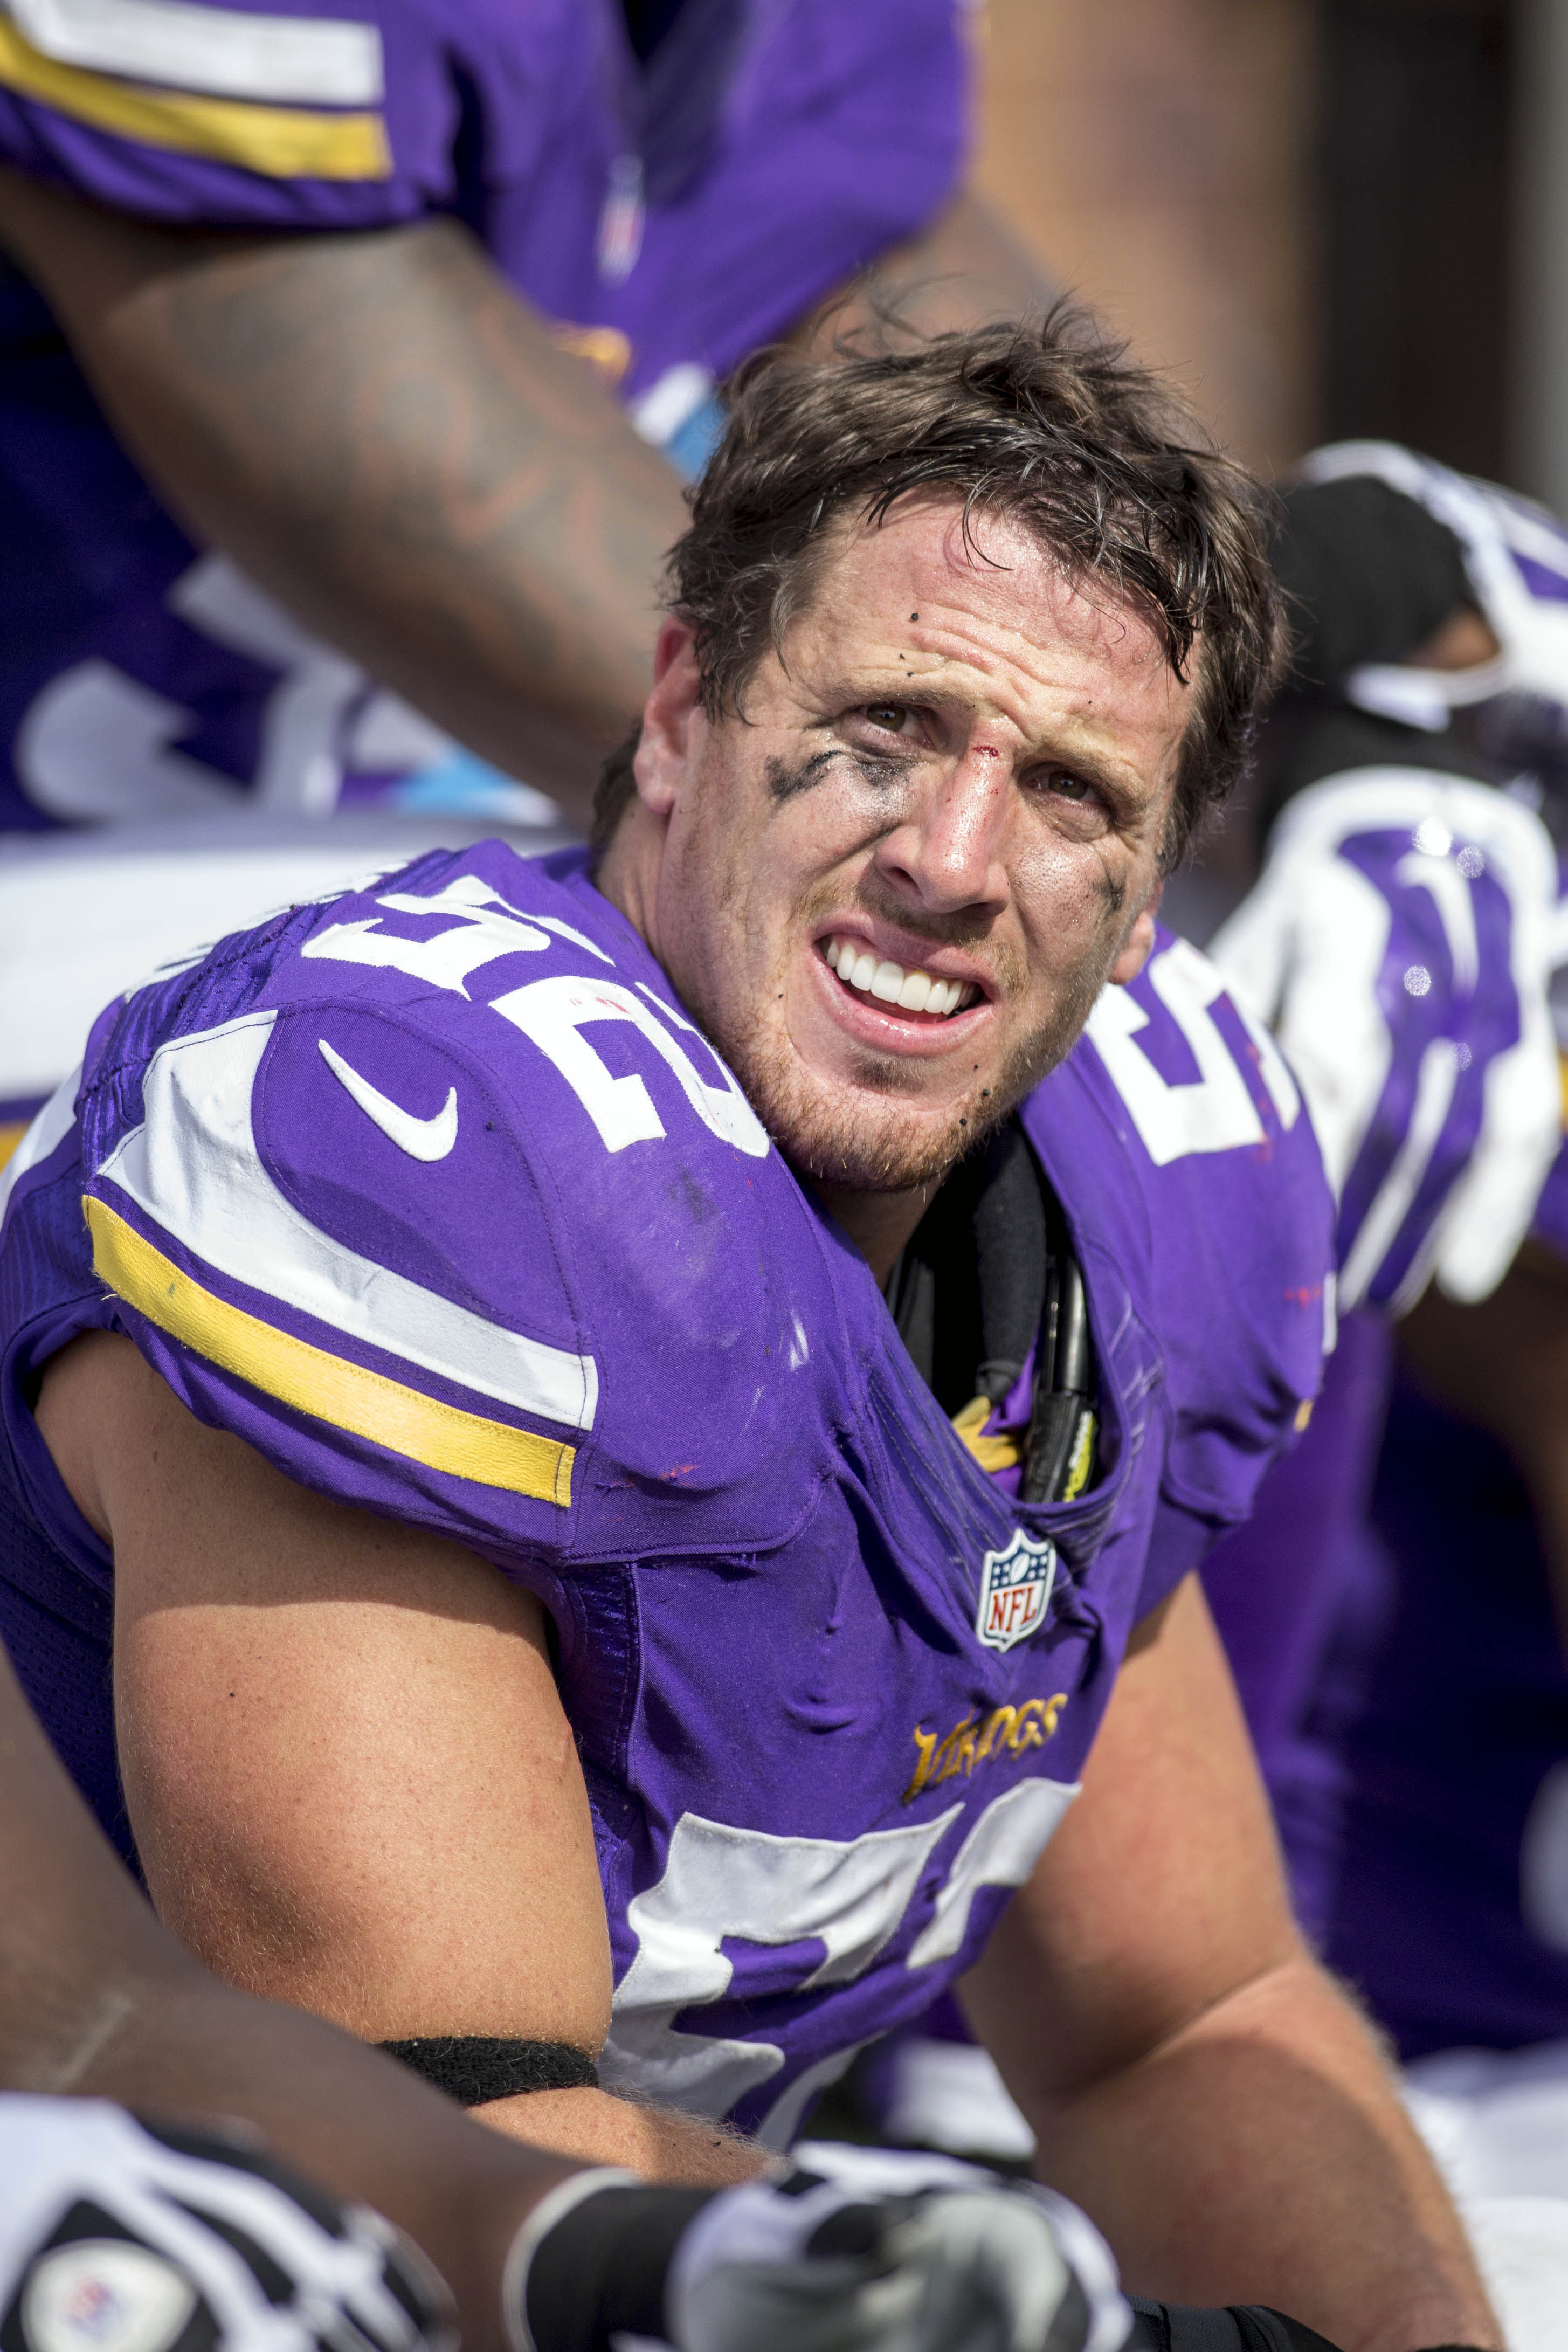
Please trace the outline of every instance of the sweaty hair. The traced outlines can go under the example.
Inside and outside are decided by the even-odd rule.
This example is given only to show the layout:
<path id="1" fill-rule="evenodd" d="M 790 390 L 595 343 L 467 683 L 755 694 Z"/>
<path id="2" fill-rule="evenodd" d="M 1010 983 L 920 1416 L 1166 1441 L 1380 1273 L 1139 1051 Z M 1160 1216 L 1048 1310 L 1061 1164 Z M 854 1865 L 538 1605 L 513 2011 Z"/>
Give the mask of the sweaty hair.
<path id="1" fill-rule="evenodd" d="M 1098 584 L 1146 616 L 1176 677 L 1193 685 L 1163 864 L 1176 864 L 1205 809 L 1224 800 L 1247 761 L 1260 705 L 1282 664 L 1285 629 L 1268 556 L 1266 497 L 1249 473 L 1218 451 L 1186 404 L 1078 310 L 1059 304 L 1040 325 L 1001 324 L 810 362 L 778 349 L 757 355 L 730 382 L 728 429 L 689 499 L 692 520 L 668 558 L 664 601 L 692 627 L 707 714 L 744 718 L 744 688 L 769 647 L 781 657 L 789 623 L 809 608 L 823 557 L 841 521 L 877 524 L 912 495 L 959 504 L 967 538 L 982 517 L 1021 526 L 1074 577 Z M 605 848 L 632 793 L 635 734 L 607 761 L 595 801 L 594 849 Z"/>

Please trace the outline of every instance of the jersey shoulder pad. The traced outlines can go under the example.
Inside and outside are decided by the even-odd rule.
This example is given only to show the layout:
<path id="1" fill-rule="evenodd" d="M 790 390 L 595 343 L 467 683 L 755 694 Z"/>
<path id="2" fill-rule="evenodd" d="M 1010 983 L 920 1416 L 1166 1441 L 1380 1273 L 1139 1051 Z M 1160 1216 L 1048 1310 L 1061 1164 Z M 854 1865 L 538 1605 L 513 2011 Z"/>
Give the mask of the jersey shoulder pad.
<path id="1" fill-rule="evenodd" d="M 201 1416 L 237 1431 L 302 1483 L 453 1536 L 507 1563 L 548 1563 L 674 1540 L 703 1541 L 706 1523 L 764 1542 L 800 1484 L 756 1475 L 806 1433 L 781 1411 L 780 1383 L 833 1310 L 811 1218 L 733 1078 L 674 1005 L 648 952 L 596 892 L 570 893 L 544 867 L 495 845 L 433 860 L 283 925 L 268 959 L 253 940 L 229 942 L 185 982 L 178 1024 L 149 1038 L 134 1118 L 89 1148 L 86 1208 L 96 1265 L 151 1359 Z M 248 973 L 246 1002 L 227 1016 L 214 974 L 222 963 Z"/>
<path id="2" fill-rule="evenodd" d="M 1130 986 L 1104 990 L 1071 1059 L 1103 1105 L 1149 1213 L 1152 1312 L 1170 1384 L 1173 1428 L 1164 1485 L 1169 1499 L 1221 1527 L 1245 1516 L 1266 1464 L 1304 1421 L 1317 1391 L 1332 1308 L 1333 1202 L 1296 1082 L 1270 1036 L 1231 1000 L 1217 970 L 1194 946 L 1161 929 L 1145 969 Z"/>

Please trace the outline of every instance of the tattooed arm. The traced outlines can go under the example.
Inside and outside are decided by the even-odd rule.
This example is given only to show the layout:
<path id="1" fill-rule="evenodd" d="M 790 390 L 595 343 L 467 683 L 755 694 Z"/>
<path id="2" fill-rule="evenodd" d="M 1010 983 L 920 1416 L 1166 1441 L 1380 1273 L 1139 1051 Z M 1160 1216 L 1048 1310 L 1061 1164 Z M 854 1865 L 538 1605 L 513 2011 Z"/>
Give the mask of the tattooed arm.
<path id="1" fill-rule="evenodd" d="M 194 536 L 226 551 L 295 614 L 481 755 L 556 794 L 573 816 L 583 817 L 600 755 L 625 732 L 645 698 L 655 628 L 654 574 L 685 515 L 674 475 L 640 439 L 595 370 L 560 350 L 465 230 L 449 220 L 353 235 L 267 238 L 152 227 L 7 173 L 0 173 L 0 236 L 46 294 L 122 439 Z"/>
<path id="2" fill-rule="evenodd" d="M 649 684 L 657 569 L 685 519 L 674 475 L 638 437 L 598 372 L 561 350 L 465 230 L 450 220 L 350 235 L 272 237 L 152 226 L 0 170 L 0 237 L 46 294 L 120 436 L 195 538 L 227 551 L 296 615 L 495 765 L 553 792 L 571 816 L 583 821 L 600 759 L 637 717 Z M 980 199 L 963 195 L 923 236 L 888 253 L 850 289 L 818 347 L 876 302 L 894 299 L 925 331 L 1040 307 L 1051 290 L 1035 264 Z"/>

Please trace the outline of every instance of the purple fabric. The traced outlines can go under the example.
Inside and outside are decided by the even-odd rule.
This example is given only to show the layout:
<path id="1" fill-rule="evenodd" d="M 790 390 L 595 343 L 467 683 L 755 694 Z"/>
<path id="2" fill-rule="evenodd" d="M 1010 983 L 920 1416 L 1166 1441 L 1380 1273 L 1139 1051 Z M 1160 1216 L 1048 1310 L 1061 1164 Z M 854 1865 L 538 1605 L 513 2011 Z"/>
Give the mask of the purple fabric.
<path id="1" fill-rule="evenodd" d="M 681 1016 L 664 973 L 571 856 L 531 863 L 497 844 L 428 858 L 364 894 L 287 913 L 105 1016 L 95 1032 L 73 1135 L 16 1186 L 0 1237 L 0 1380 L 11 1440 L 0 1465 L 42 1562 L 0 1596 L 27 1645 L 40 1576 L 98 1588 L 107 1566 L 37 1466 L 28 1383 L 71 1329 L 113 1318 L 201 1419 L 235 1431 L 300 1483 L 464 1542 L 541 1596 L 559 1631 L 559 1683 L 588 1776 L 612 1933 L 623 2077 L 779 2133 L 803 2073 L 920 2011 L 975 1958 L 1008 1893 L 1006 1825 L 1082 1769 L 1130 1630 L 1250 1496 L 1318 1379 L 1331 1207 L 1305 1120 L 1260 1147 L 1152 1165 L 1096 1052 L 1085 1043 L 1029 1099 L 1024 1121 L 1064 1204 L 1086 1280 L 1106 1434 L 1100 1481 L 1071 1505 L 1024 1507 L 980 1471 L 913 1368 L 865 1264 L 759 1135 L 737 1127 L 723 1066 Z M 208 1293 L 294 1339 L 486 1421 L 564 1437 L 576 1446 L 570 1502 L 541 1500 L 436 1469 L 255 1388 L 103 1292 L 92 1276 L 78 1195 L 84 1187 Z M 976 1638 L 983 1564 L 1023 1538 L 1058 1549 L 1051 1602 L 1037 1632 L 1001 1653 Z M 527 1410 L 484 1370 L 508 1332 L 594 1364 L 597 1404 Z M 1065 1699 L 1050 1736 L 915 1782 L 936 1738 L 1056 1693 Z M 375 1268 L 436 1301 L 484 1318 L 485 1359 L 412 1352 Z M 931 1847 L 876 1934 L 861 1923 L 853 1872 L 926 1828 Z M 457 1106 L 450 1150 L 414 1158 L 363 1107 L 366 1087 L 419 1120 Z M 660 1937 L 722 1888 L 706 1978 Z M 32 1688 L 62 1747 L 86 1738 L 35 1663 Z M 308 1276 L 326 1249 L 356 1254 L 324 1289 Z M 743 1890 L 759 1852 L 767 1918 L 754 1922 Z M 362 1297 L 382 1300 L 371 1335 L 351 1328 Z M 196 1222 L 180 1194 L 212 1170 Z M 267 1231 L 262 1260 L 243 1257 L 247 1233 Z M 88 1791 L 113 1832 L 102 1776 Z"/>
<path id="2" fill-rule="evenodd" d="M 1343 1629 L 1312 1734 L 1341 1755 L 1347 1788 L 1325 1957 L 1359 1986 L 1407 2060 L 1452 2046 L 1514 2047 L 1568 2035 L 1568 1952 L 1547 1942 L 1528 1920 L 1521 1898 L 1526 1828 L 1542 1781 L 1568 1758 L 1568 1685 L 1528 1498 L 1503 1451 L 1484 1434 L 1448 1418 L 1401 1381 L 1395 1388 L 1370 1517 L 1381 1549 L 1364 1559 L 1359 1584 L 1347 1591 Z"/>
<path id="3" fill-rule="evenodd" d="M 963 164 L 968 103 L 967 57 L 952 1 L 693 0 L 641 74 L 613 0 L 471 0 L 462 8 L 400 0 L 350 9 L 346 0 L 290 0 L 289 15 L 374 21 L 383 38 L 392 177 L 364 184 L 279 179 L 120 139 L 0 88 L 0 160 L 148 219 L 302 231 L 380 228 L 453 213 L 471 226 L 509 281 L 552 321 L 623 334 L 631 355 L 622 388 L 633 398 L 683 363 L 723 375 L 757 346 L 783 332 L 857 267 L 925 224 L 952 193 Z M 124 815 L 166 813 L 177 782 L 152 771 L 178 746 L 215 808 L 252 789 L 269 708 L 294 674 L 174 610 L 168 600 L 198 552 L 117 443 L 40 299 L 19 277 L 0 279 L 0 831 L 57 823 L 65 714 L 39 697 L 74 672 L 80 730 L 80 665 L 99 664 L 169 706 L 152 761 L 126 764 Z M 620 278 L 600 267 L 601 226 L 618 160 L 642 152 L 647 199 L 634 265 Z M 386 782 L 353 750 L 354 709 L 346 705 L 321 751 L 342 770 L 347 797 Z M 115 758 L 112 725 L 98 756 Z"/>
<path id="4" fill-rule="evenodd" d="M 1512 559 L 1526 585 L 1534 596 L 1550 601 L 1568 601 L 1568 571 L 1548 566 L 1533 558 L 1515 551 Z M 1564 561 L 1568 566 L 1568 541 L 1565 541 Z"/>
<path id="5" fill-rule="evenodd" d="M 1391 1332 L 1380 1314 L 1362 1313 L 1344 1318 L 1308 1432 L 1295 1449 L 1273 1465 L 1260 1486 L 1252 1517 L 1216 1547 L 1202 1569 L 1205 1590 L 1227 1653 L 1287 1849 L 1297 1910 L 1309 1933 L 1320 1940 L 1326 1925 L 1337 1865 L 1343 1770 L 1333 1748 L 1303 1731 L 1303 1719 L 1319 1684 L 1332 1636 L 1361 1585 L 1369 1538 L 1364 1528 L 1382 1431 L 1392 1355 Z"/>
<path id="6" fill-rule="evenodd" d="M 1473 984 L 1461 984 L 1437 899 L 1421 882 L 1400 877 L 1397 868 L 1410 858 L 1411 835 L 1404 828 L 1350 835 L 1339 845 L 1338 856 L 1364 875 L 1390 907 L 1389 930 L 1375 988 L 1395 1050 L 1381 1098 L 1342 1189 L 1336 1260 L 1345 1265 L 1363 1223 L 1410 1130 L 1423 1059 L 1433 1041 L 1449 1038 L 1459 1050 L 1461 1066 L 1441 1130 L 1408 1209 L 1365 1294 L 1370 1304 L 1392 1300 L 1422 1252 L 1437 1214 L 1466 1165 L 1481 1129 L 1487 1078 L 1493 1059 L 1521 1038 L 1521 1013 L 1511 954 L 1512 908 L 1507 890 L 1484 868 L 1468 881 L 1476 932 L 1477 972 Z"/>

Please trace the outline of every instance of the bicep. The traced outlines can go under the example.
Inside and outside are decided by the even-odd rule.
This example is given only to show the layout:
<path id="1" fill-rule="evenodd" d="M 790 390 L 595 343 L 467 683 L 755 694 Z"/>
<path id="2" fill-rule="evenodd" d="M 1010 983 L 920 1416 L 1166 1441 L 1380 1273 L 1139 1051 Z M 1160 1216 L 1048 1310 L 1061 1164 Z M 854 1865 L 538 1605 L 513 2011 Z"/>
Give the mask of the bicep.
<path id="1" fill-rule="evenodd" d="M 1084 1772 L 1083 1790 L 1033 1874 L 1005 1912 L 982 1960 L 964 1983 L 964 2003 L 1022 2105 L 1036 2114 L 1155 2048 L 1221 1998 L 1300 1950 L 1269 1810 L 1232 1682 L 1196 1576 L 1189 1576 L 1136 1633 Z"/>
<path id="2" fill-rule="evenodd" d="M 606 748 L 622 734 L 645 698 L 653 634 L 651 584 L 685 518 L 676 476 L 638 436 L 598 369 L 558 346 L 548 322 L 511 287 L 467 230 L 445 216 L 339 234 L 258 236 L 152 227 L 0 173 L 0 232 L 46 292 L 120 436 L 192 534 L 229 556 L 292 614 L 484 757 L 554 792 L 587 791 Z"/>
<path id="3" fill-rule="evenodd" d="M 155 1904 L 183 1941 L 230 1980 L 325 2014 L 375 2041 L 433 2033 L 515 2035 L 597 2048 L 606 2027 L 610 1985 L 607 1933 L 583 1780 L 550 1670 L 545 1620 L 538 1602 L 456 1543 L 339 1504 L 290 1481 L 235 1436 L 198 1423 L 125 1340 L 99 1340 L 40 1401 L 40 1421 L 68 1479 L 71 1453 L 115 1547 L 115 1715 L 128 1811 Z"/>

